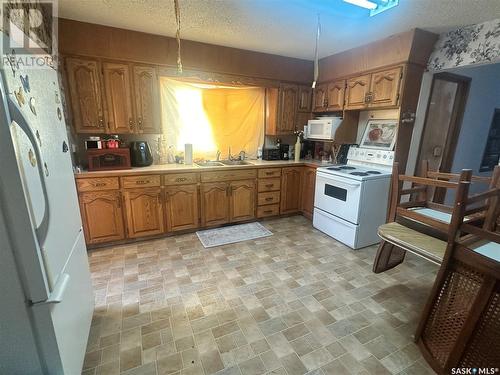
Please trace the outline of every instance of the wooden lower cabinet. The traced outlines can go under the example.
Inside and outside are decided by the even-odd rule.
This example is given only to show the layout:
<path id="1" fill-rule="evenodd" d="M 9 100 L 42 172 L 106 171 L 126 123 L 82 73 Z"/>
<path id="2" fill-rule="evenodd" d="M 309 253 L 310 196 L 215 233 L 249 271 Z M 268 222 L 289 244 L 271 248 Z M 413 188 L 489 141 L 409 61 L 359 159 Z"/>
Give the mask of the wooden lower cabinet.
<path id="1" fill-rule="evenodd" d="M 199 228 L 198 185 L 180 185 L 166 188 L 165 191 L 165 211 L 167 230 L 168 232 Z"/>
<path id="2" fill-rule="evenodd" d="M 84 192 L 79 194 L 80 208 L 85 236 L 87 244 L 93 244 L 117 241 L 124 239 L 124 230 L 120 191 L 93 191 L 91 192 Z"/>
<path id="3" fill-rule="evenodd" d="M 127 190 L 123 192 L 123 197 L 125 204 L 125 211 L 127 226 L 127 233 L 129 238 L 135 238 L 162 234 L 164 231 L 164 223 L 162 199 L 162 193 L 161 188 L 145 188 L 141 189 Z"/>
<path id="4" fill-rule="evenodd" d="M 202 218 L 202 226 L 211 226 L 229 223 L 229 185 L 225 182 L 221 183 L 204 183 L 201 185 L 200 194 Z"/>
<path id="5" fill-rule="evenodd" d="M 285 214 L 295 213 L 300 211 L 301 203 L 301 189 L 302 175 L 303 167 L 287 167 L 282 169 L 281 186 L 281 190 L 280 213 Z"/>
<path id="6" fill-rule="evenodd" d="M 315 186 L 316 176 L 316 168 L 310 167 L 305 167 L 303 172 L 302 181 L 301 204 L 301 210 L 303 215 L 308 218 L 312 220 L 314 205 Z"/>
<path id="7" fill-rule="evenodd" d="M 229 218 L 231 222 L 250 220 L 255 218 L 255 198 L 256 194 L 255 187 L 255 180 L 247 180 L 245 181 L 239 181 L 231 182 L 229 186 L 230 212 Z"/>

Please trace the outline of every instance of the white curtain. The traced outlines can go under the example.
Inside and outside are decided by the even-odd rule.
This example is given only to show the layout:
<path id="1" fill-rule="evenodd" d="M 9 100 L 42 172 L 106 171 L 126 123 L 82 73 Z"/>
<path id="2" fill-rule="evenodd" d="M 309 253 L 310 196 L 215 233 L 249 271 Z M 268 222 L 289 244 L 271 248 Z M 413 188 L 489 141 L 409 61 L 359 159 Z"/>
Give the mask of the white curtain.
<path id="1" fill-rule="evenodd" d="M 168 146 L 172 145 L 177 152 L 183 151 L 185 143 L 193 143 L 194 157 L 200 159 L 214 159 L 217 149 L 221 151 L 223 158 L 227 157 L 229 146 L 233 156 L 244 150 L 248 157 L 256 157 L 258 147 L 263 145 L 264 133 L 265 92 L 263 88 L 249 87 L 237 87 L 219 86 L 186 82 L 162 77 L 160 81 L 162 105 L 162 122 L 163 132 Z"/>

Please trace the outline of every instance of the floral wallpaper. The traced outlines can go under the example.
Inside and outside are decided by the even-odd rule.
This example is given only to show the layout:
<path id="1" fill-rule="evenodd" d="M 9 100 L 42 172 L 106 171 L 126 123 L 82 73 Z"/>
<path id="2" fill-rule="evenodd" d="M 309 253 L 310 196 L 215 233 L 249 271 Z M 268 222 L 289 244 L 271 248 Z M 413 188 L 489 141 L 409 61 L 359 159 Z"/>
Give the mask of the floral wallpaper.
<path id="1" fill-rule="evenodd" d="M 463 27 L 441 34 L 429 59 L 428 68 L 431 72 L 463 66 L 500 61 L 500 18 L 482 23 Z"/>

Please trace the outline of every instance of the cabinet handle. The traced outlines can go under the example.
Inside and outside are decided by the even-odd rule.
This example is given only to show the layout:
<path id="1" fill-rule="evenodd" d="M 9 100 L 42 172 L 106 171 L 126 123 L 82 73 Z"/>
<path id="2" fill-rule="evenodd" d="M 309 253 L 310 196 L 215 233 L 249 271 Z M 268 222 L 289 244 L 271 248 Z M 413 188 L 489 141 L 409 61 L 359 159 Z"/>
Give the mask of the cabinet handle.
<path id="1" fill-rule="evenodd" d="M 117 202 L 117 208 L 120 208 L 120 210 L 122 206 L 121 201 L 121 197 L 118 197 Z"/>
<path id="2" fill-rule="evenodd" d="M 138 124 L 139 129 L 142 130 L 143 128 L 142 123 L 142 119 L 143 118 L 139 117 L 137 122 Z"/>
<path id="3" fill-rule="evenodd" d="M 174 181 L 179 182 L 183 182 L 187 180 L 187 178 L 185 177 L 181 177 L 183 178 L 176 178 L 176 180 Z"/>
<path id="4" fill-rule="evenodd" d="M 274 175 L 274 172 L 266 172 L 266 175 L 270 176 L 268 175 Z"/>
<path id="5" fill-rule="evenodd" d="M 265 187 L 270 188 L 271 188 L 275 185 L 273 184 L 266 184 Z"/>
<path id="6" fill-rule="evenodd" d="M 264 200 L 266 201 L 271 201 L 275 199 L 271 197 L 270 197 L 269 197 Z"/>
<path id="7" fill-rule="evenodd" d="M 369 92 L 365 95 L 365 103 L 368 103 L 372 101 L 373 99 L 373 93 Z"/>
<path id="8" fill-rule="evenodd" d="M 101 187 L 106 186 L 106 183 L 94 183 L 94 187 Z"/>
<path id="9" fill-rule="evenodd" d="M 104 121 L 102 116 L 99 116 L 98 121 L 98 127 L 103 128 L 104 128 Z"/>
<path id="10" fill-rule="evenodd" d="M 150 180 L 137 180 L 136 183 L 138 185 L 142 185 L 151 183 L 150 182 Z"/>
<path id="11" fill-rule="evenodd" d="M 129 118 L 129 127 L 132 132 L 133 130 L 133 122 L 132 118 Z"/>
<path id="12" fill-rule="evenodd" d="M 271 210 L 267 210 L 263 211 L 265 214 L 273 213 L 273 211 Z"/>

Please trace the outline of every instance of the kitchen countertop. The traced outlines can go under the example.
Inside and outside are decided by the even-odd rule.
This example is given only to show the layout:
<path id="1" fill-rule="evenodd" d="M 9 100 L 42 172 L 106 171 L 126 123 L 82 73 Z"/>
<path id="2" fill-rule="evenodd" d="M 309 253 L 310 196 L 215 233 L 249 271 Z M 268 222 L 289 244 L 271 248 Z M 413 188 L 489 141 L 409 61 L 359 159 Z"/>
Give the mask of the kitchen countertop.
<path id="1" fill-rule="evenodd" d="M 249 160 L 247 161 L 252 164 L 244 165 L 236 165 L 208 167 L 200 167 L 195 164 L 191 165 L 177 164 L 169 164 L 153 165 L 146 167 L 134 167 L 130 169 L 118 170 L 92 171 L 83 171 L 79 173 L 75 173 L 75 178 L 105 177 L 141 174 L 174 173 L 193 172 L 214 171 L 232 169 L 268 168 L 271 167 L 283 167 L 298 166 L 319 167 L 329 165 L 332 163 L 325 163 L 315 160 L 301 160 L 297 162 L 293 160 L 276 160 L 272 161 L 262 160 Z"/>

